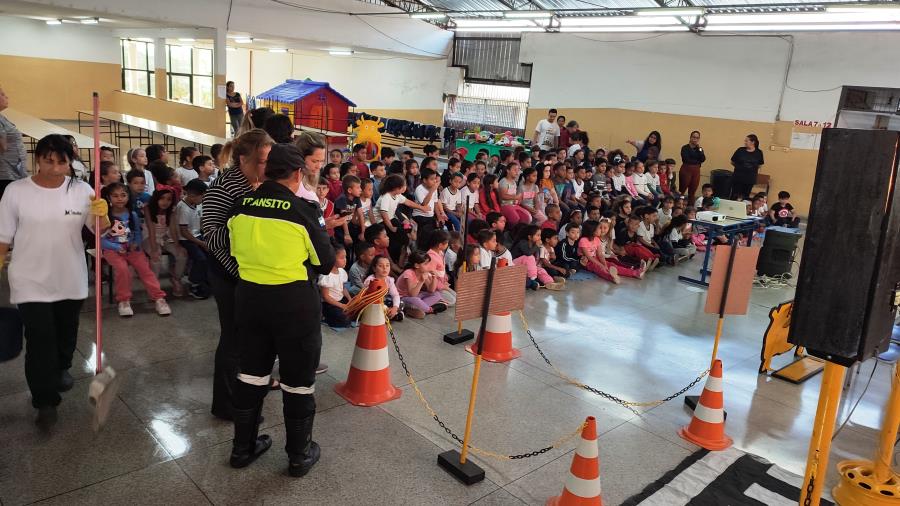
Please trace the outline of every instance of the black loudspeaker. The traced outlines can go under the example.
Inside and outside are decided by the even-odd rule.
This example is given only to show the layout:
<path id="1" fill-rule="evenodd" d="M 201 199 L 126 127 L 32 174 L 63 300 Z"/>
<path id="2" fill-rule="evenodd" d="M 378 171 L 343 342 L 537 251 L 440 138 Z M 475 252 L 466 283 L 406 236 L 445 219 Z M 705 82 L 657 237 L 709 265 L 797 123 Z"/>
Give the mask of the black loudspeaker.
<path id="1" fill-rule="evenodd" d="M 733 173 L 732 171 L 724 169 L 713 169 L 710 174 L 710 183 L 713 187 L 714 196 L 724 199 L 729 199 L 731 193 Z"/>
<path id="2" fill-rule="evenodd" d="M 786 232 L 780 231 L 775 228 L 770 228 L 766 230 L 764 242 L 758 257 L 757 266 L 757 271 L 759 275 L 775 276 L 790 273 L 794 259 L 797 246 L 801 234 L 793 232 Z"/>
<path id="3" fill-rule="evenodd" d="M 891 131 L 839 129 L 824 129 L 822 135 L 809 217 L 791 320 L 789 342 L 806 347 L 812 355 L 847 366 L 886 350 L 894 321 L 900 277 L 900 192 L 896 191 L 900 145 L 900 133 Z"/>

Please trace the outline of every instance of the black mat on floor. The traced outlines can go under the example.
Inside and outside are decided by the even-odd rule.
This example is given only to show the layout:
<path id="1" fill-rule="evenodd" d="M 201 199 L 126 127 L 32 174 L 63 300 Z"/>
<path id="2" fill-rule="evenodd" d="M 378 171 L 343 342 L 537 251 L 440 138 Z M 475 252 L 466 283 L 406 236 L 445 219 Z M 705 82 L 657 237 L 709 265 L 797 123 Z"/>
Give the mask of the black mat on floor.
<path id="1" fill-rule="evenodd" d="M 796 505 L 799 500 L 802 477 L 789 472 L 757 456 L 732 448 L 719 452 L 699 451 L 688 457 L 675 468 L 637 494 L 624 502 L 622 506 L 674 506 L 678 505 L 701 506 L 780 506 Z M 833 506 L 832 502 L 823 497 L 821 505 Z"/>

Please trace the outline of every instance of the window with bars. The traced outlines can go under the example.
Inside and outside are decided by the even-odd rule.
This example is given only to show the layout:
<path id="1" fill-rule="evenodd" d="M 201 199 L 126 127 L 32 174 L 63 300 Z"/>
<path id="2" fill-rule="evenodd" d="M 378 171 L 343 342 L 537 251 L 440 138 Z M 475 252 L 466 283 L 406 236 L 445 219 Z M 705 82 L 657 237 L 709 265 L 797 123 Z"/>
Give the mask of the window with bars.
<path id="1" fill-rule="evenodd" d="M 154 44 L 150 42 L 127 39 L 120 39 L 122 60 L 121 65 L 121 89 L 126 92 L 155 97 L 154 48 Z"/>
<path id="2" fill-rule="evenodd" d="M 170 100 L 209 108 L 213 108 L 213 50 L 199 47 L 176 45 L 167 45 L 167 54 L 166 63 L 167 67 L 168 95 Z"/>
<path id="3" fill-rule="evenodd" d="M 445 101 L 444 114 L 445 126 L 461 129 L 479 127 L 493 131 L 509 130 L 516 135 L 524 135 L 530 88 L 472 83 L 467 82 L 462 86 L 459 94 L 448 96 Z"/>

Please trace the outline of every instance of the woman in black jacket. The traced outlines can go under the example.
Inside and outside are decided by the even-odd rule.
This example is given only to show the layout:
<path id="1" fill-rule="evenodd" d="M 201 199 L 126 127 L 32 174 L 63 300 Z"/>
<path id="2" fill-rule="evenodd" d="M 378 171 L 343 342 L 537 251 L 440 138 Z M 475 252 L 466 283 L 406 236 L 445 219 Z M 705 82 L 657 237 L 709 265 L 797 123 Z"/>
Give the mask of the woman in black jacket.
<path id="1" fill-rule="evenodd" d="M 759 148 L 759 142 L 758 137 L 754 134 L 749 134 L 744 141 L 744 147 L 738 148 L 731 158 L 731 162 L 734 167 L 734 174 L 732 180 L 731 199 L 734 200 L 748 198 L 753 187 L 756 183 L 759 167 L 764 164 L 764 158 L 762 152 Z"/>

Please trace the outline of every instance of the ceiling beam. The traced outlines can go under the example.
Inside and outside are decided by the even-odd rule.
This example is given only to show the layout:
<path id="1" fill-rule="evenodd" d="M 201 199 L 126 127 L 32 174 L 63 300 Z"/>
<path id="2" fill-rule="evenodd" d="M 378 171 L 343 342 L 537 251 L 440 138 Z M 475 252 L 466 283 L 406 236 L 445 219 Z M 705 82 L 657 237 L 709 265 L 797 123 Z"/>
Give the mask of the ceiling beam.
<path id="1" fill-rule="evenodd" d="M 654 0 L 661 8 L 676 7 L 697 7 L 689 0 Z M 680 23 L 689 29 L 692 33 L 699 33 L 699 28 L 694 24 L 685 21 L 682 17 L 678 17 Z"/>

